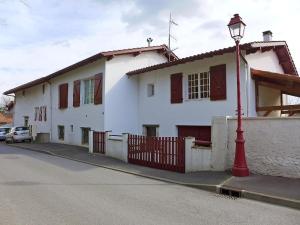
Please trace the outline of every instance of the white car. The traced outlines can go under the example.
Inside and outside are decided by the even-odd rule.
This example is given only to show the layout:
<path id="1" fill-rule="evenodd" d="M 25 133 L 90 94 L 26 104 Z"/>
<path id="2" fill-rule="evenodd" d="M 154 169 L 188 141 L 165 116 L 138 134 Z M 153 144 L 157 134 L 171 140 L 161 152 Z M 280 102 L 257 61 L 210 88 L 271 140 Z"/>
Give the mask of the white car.
<path id="1" fill-rule="evenodd" d="M 25 141 L 32 141 L 32 136 L 30 134 L 29 128 L 24 126 L 19 126 L 17 127 L 13 127 L 7 135 L 6 133 L 6 140 L 5 138 L 6 143 L 11 143 Z"/>
<path id="2" fill-rule="evenodd" d="M 6 140 L 6 134 L 10 132 L 11 127 L 7 127 L 3 126 L 4 127 L 0 127 L 0 141 L 2 141 Z"/>

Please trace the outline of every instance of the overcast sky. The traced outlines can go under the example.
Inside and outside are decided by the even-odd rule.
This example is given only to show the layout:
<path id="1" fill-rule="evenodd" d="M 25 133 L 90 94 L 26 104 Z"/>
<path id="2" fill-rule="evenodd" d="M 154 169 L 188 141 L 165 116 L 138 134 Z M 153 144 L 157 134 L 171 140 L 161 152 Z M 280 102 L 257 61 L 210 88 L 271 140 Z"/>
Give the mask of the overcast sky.
<path id="1" fill-rule="evenodd" d="M 179 47 L 175 52 L 179 57 L 183 57 L 233 45 L 233 41 L 228 32 L 227 24 L 234 13 L 239 13 L 247 25 L 243 42 L 256 41 L 262 40 L 262 31 L 269 30 L 273 31 L 273 40 L 283 40 L 287 41 L 298 70 L 300 66 L 300 47 L 299 43 L 300 35 L 298 23 L 300 19 L 300 2 L 296 0 L 275 1 L 259 0 L 222 0 L 91 0 L 0 0 L 0 92 L 51 73 L 101 51 L 126 48 L 145 46 L 147 37 L 154 38 L 153 45 L 167 43 L 168 33 L 168 18 L 171 10 L 174 20 L 180 25 L 173 29 L 178 42 L 173 42 L 173 47 Z"/>

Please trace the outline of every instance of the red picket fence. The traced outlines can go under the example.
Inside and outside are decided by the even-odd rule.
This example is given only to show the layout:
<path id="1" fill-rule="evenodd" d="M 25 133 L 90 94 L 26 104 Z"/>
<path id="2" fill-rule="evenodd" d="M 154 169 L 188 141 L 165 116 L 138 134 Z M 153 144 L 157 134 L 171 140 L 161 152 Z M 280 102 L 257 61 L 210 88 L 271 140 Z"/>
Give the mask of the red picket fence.
<path id="1" fill-rule="evenodd" d="M 185 173 L 185 142 L 183 137 L 149 137 L 137 135 L 131 135 L 131 133 L 128 137 L 128 162 L 131 163 L 155 168 Z"/>
<path id="2" fill-rule="evenodd" d="M 100 153 L 105 154 L 105 132 L 98 132 L 94 131 L 93 134 L 93 152 L 96 153 Z"/>

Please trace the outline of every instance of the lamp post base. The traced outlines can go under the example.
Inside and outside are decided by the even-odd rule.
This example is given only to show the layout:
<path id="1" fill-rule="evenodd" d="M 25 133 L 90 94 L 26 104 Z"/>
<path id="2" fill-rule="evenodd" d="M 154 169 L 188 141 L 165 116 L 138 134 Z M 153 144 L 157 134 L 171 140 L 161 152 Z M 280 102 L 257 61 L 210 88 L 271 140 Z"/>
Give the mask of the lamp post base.
<path id="1" fill-rule="evenodd" d="M 249 170 L 250 169 L 246 168 L 233 167 L 232 170 L 232 174 L 233 176 L 242 177 L 249 176 Z"/>

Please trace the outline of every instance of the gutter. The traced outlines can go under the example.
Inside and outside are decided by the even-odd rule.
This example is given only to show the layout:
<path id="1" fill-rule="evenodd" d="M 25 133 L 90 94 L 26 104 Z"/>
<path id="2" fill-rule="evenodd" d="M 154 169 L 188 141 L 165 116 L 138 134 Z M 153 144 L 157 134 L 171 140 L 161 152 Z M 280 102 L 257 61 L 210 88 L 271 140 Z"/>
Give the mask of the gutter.
<path id="1" fill-rule="evenodd" d="M 249 65 L 247 61 L 244 56 L 240 53 L 240 56 L 245 65 L 245 70 L 246 78 L 245 76 L 246 90 L 246 115 L 248 118 L 249 114 L 249 104 L 250 100 L 249 99 L 250 95 L 249 90 L 250 92 L 250 82 L 249 73 L 250 75 L 249 71 L 250 71 Z"/>
<path id="2" fill-rule="evenodd" d="M 50 124 L 50 143 L 52 140 L 52 85 L 50 81 L 48 80 L 49 81 L 45 82 L 49 84 L 49 87 L 50 91 L 49 89 L 50 101 L 49 109 L 50 111 L 50 122 L 49 120 Z"/>

